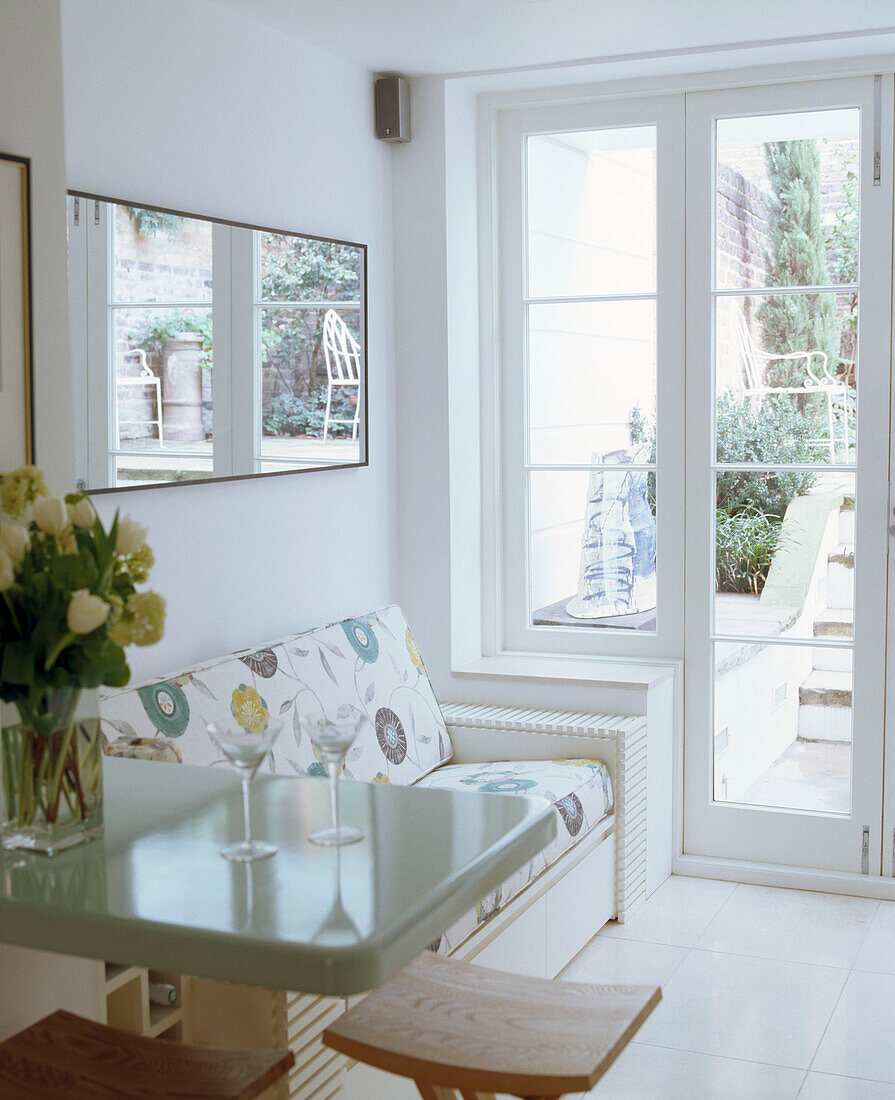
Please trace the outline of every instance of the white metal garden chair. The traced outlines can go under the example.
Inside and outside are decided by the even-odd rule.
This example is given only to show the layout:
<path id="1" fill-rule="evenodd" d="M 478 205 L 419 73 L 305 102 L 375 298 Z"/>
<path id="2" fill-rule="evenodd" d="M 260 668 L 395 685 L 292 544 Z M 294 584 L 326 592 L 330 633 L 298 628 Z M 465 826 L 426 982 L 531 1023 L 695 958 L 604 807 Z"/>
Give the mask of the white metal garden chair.
<path id="1" fill-rule="evenodd" d="M 842 448 L 844 461 L 849 461 L 849 427 L 848 387 L 830 372 L 826 353 L 820 350 L 800 351 L 784 354 L 768 354 L 757 349 L 745 317 L 737 313 L 737 333 L 745 371 L 744 391 L 746 398 L 763 398 L 769 394 L 808 395 L 824 394 L 826 401 L 828 436 L 824 439 L 810 439 L 808 443 L 827 447 L 831 463 L 837 462 L 837 446 Z M 801 386 L 770 386 L 765 380 L 765 372 L 769 362 L 804 360 L 805 377 Z M 834 403 L 835 398 L 841 401 L 841 413 Z"/>
<path id="2" fill-rule="evenodd" d="M 360 411 L 361 353 L 360 346 L 343 319 L 334 309 L 328 309 L 324 317 L 323 341 L 328 378 L 328 385 L 323 440 L 326 441 L 330 424 L 352 424 L 352 439 L 357 439 Z M 333 392 L 335 387 L 355 391 L 354 416 L 349 419 L 332 418 L 331 411 Z"/>
<path id="3" fill-rule="evenodd" d="M 156 419 L 133 420 L 123 419 L 119 417 L 119 404 L 117 398 L 115 404 L 115 431 L 116 447 L 121 448 L 121 438 L 120 429 L 122 423 L 138 424 L 157 428 L 159 445 L 164 447 L 163 410 L 160 378 L 149 369 L 145 349 L 133 348 L 122 352 L 120 356 L 122 360 L 135 356 L 139 361 L 140 372 L 137 376 L 116 377 L 117 397 L 122 388 L 134 390 L 134 388 L 149 389 L 154 397 L 156 410 Z"/>

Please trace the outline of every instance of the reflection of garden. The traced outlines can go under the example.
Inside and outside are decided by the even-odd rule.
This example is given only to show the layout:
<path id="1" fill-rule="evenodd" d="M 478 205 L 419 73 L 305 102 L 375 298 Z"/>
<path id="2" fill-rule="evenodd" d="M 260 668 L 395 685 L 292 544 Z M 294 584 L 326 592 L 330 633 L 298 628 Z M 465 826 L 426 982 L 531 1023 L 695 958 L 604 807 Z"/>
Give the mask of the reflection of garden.
<path id="1" fill-rule="evenodd" d="M 164 430 L 165 443 L 188 444 L 212 441 L 214 420 L 212 390 L 214 347 L 211 301 L 211 240 L 208 224 L 167 214 L 161 222 L 141 215 L 155 214 L 118 206 L 115 241 L 115 280 L 126 289 L 125 300 L 159 304 L 120 312 L 117 323 L 118 378 L 135 378 L 142 364 L 136 350 L 144 352 L 147 371 L 164 382 L 167 363 L 174 354 L 184 366 L 191 350 L 197 369 L 195 424 L 189 433 Z M 360 251 L 356 247 L 263 232 L 260 236 L 261 300 L 272 304 L 260 310 L 261 368 L 261 424 L 265 452 L 275 439 L 315 441 L 322 437 L 328 385 L 323 338 L 323 318 L 329 304 L 335 304 L 354 336 L 359 337 Z M 159 444 L 154 395 L 138 387 L 120 388 L 121 446 L 128 450 L 146 450 L 150 443 Z M 334 389 L 331 416 L 337 420 L 351 420 L 358 396 Z M 351 425 L 334 423 L 327 434 L 338 439 L 351 435 Z M 184 333 L 194 340 L 185 357 L 182 347 Z M 196 306 L 164 304 L 177 301 L 196 301 Z"/>

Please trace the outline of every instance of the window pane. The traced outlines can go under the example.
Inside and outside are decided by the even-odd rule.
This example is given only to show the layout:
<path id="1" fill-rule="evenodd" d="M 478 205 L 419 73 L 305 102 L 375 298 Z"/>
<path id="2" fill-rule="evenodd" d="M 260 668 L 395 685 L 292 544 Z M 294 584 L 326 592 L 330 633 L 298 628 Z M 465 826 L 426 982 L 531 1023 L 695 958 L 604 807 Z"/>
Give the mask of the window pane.
<path id="1" fill-rule="evenodd" d="M 336 355 L 330 348 L 330 366 L 328 370 L 324 331 L 325 308 L 266 308 L 261 310 L 261 457 L 295 466 L 359 462 L 360 448 L 359 437 L 363 429 L 359 417 L 363 362 L 359 310 L 339 309 L 338 314 L 347 327 L 346 354 Z"/>
<path id="2" fill-rule="evenodd" d="M 530 571 L 532 620 L 534 625 L 610 627 L 656 631 L 656 572 L 655 474 L 618 467 L 592 471 L 530 472 Z"/>
<path id="3" fill-rule="evenodd" d="M 261 298 L 268 301 L 299 302 L 352 303 L 359 304 L 362 257 L 362 250 L 355 246 L 315 240 L 286 234 L 260 232 L 259 237 L 261 288 Z"/>
<path id="4" fill-rule="evenodd" d="M 853 474 L 771 471 L 750 473 L 728 471 L 716 473 L 716 520 L 715 633 L 755 637 L 818 638 L 822 643 L 848 642 L 852 639 L 855 559 L 855 479 Z"/>
<path id="5" fill-rule="evenodd" d="M 715 644 L 714 717 L 714 800 L 791 809 L 849 813 L 851 796 L 852 682 L 852 651 L 848 648 L 820 650 L 816 647 L 723 642 Z"/>
<path id="6" fill-rule="evenodd" d="M 656 129 L 650 126 L 532 136 L 527 139 L 527 169 L 529 294 L 535 298 L 600 294 L 653 293 L 656 287 Z"/>
<path id="7" fill-rule="evenodd" d="M 141 452 L 188 451 L 198 456 L 194 464 L 180 458 L 153 466 L 155 470 L 211 469 L 204 458 L 211 459 L 213 431 L 212 382 L 212 312 L 210 308 L 172 309 L 165 307 L 133 309 L 119 307 L 110 310 L 114 352 L 114 410 L 118 432 L 112 436 L 112 448 Z"/>
<path id="8" fill-rule="evenodd" d="M 583 464 L 606 461 L 655 462 L 656 354 L 656 301 L 640 301 L 530 305 L 529 310 L 529 397 L 530 461 L 534 464 Z"/>
<path id="9" fill-rule="evenodd" d="M 859 209 L 858 168 L 860 110 L 855 108 L 718 120 L 717 127 L 716 224 L 716 282 L 722 288 L 761 286 L 826 285 L 857 282 Z"/>
<path id="10" fill-rule="evenodd" d="M 148 209 L 119 205 L 109 205 L 108 213 L 113 222 L 112 300 L 116 302 L 212 302 L 212 223 Z"/>
<path id="11" fill-rule="evenodd" d="M 717 462 L 846 463 L 855 462 L 858 294 L 839 293 L 720 297 L 716 299 Z"/>

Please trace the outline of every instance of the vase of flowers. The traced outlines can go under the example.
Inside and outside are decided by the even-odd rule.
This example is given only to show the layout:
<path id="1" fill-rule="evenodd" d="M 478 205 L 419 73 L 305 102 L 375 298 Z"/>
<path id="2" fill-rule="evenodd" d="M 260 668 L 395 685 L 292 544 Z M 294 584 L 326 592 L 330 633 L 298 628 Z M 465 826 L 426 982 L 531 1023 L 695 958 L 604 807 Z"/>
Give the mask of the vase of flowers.
<path id="1" fill-rule="evenodd" d="M 87 495 L 49 496 L 41 470 L 28 465 L 0 477 L 0 698 L 7 707 L 0 740 L 3 806 L 0 815 L 0 842 L 4 848 L 24 848 L 53 854 L 102 834 L 102 745 L 94 693 L 100 686 L 123 687 L 131 676 L 123 650 L 128 644 L 151 645 L 162 638 L 165 602 L 157 593 L 137 589 L 147 580 L 154 561 L 144 527 L 117 512 L 107 532 Z"/>

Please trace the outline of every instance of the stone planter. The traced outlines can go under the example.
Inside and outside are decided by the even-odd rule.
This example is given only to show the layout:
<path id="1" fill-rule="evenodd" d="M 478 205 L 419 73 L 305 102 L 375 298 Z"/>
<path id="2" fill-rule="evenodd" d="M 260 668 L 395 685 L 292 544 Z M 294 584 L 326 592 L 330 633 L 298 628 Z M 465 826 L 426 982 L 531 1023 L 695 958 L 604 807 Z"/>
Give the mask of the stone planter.
<path id="1" fill-rule="evenodd" d="M 165 340 L 163 344 L 162 397 L 165 440 L 172 442 L 205 441 L 202 408 L 202 370 L 200 359 L 202 336 L 197 333 L 180 333 L 176 337 Z"/>

